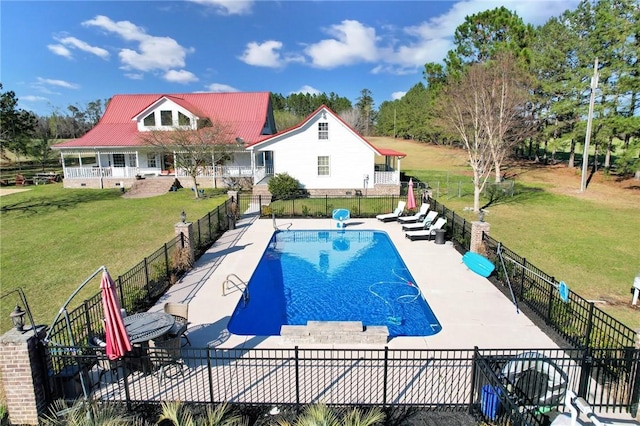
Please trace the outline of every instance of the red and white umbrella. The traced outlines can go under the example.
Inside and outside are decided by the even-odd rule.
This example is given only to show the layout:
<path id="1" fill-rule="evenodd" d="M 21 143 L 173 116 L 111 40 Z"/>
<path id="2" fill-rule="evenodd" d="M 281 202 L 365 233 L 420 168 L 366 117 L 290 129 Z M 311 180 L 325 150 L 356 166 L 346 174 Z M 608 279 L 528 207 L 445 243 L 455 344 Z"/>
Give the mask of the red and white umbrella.
<path id="1" fill-rule="evenodd" d="M 107 270 L 104 268 L 100 287 L 101 287 L 104 316 L 104 326 L 106 337 L 106 355 L 111 360 L 117 359 L 133 349 L 123 321 L 120 304 L 118 300 L 114 283 Z"/>
<path id="2" fill-rule="evenodd" d="M 413 185 L 413 184 L 411 177 L 408 186 L 408 192 L 406 208 L 409 210 L 412 210 L 416 208 L 416 204 L 415 199 Z"/>

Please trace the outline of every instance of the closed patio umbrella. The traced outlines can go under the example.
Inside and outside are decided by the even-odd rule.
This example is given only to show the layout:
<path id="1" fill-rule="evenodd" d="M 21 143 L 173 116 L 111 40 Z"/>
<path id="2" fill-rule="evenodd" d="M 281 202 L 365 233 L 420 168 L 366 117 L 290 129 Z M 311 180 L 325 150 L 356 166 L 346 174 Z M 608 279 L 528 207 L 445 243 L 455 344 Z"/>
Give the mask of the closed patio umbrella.
<path id="1" fill-rule="evenodd" d="M 118 300 L 114 283 L 107 270 L 104 267 L 101 283 L 102 298 L 104 314 L 104 326 L 106 337 L 106 355 L 111 360 L 115 360 L 121 357 L 132 349 L 131 343 L 125 327 L 123 321 L 120 305 Z"/>
<path id="2" fill-rule="evenodd" d="M 413 183 L 411 177 L 408 186 L 408 190 L 407 203 L 406 207 L 408 210 L 412 210 L 416 208 L 415 195 L 414 197 Z"/>

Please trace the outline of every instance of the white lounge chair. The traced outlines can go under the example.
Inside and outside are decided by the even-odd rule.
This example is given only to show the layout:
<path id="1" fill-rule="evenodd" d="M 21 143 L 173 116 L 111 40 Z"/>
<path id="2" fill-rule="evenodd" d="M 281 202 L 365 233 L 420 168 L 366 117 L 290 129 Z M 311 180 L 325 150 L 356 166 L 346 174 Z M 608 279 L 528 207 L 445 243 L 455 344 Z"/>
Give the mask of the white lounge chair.
<path id="1" fill-rule="evenodd" d="M 412 231 L 428 229 L 434 221 L 438 215 L 438 212 L 434 211 L 430 211 L 423 220 L 417 223 L 410 223 L 402 225 L 402 230 L 407 231 Z"/>
<path id="2" fill-rule="evenodd" d="M 382 214 L 377 215 L 376 218 L 384 222 L 395 221 L 401 215 L 404 210 L 406 203 L 405 201 L 399 201 L 397 207 L 392 213 Z"/>
<path id="3" fill-rule="evenodd" d="M 435 231 L 442 228 L 446 223 L 446 219 L 442 217 L 437 219 L 435 223 L 431 225 L 428 229 L 419 230 L 415 231 L 409 231 L 405 233 L 405 237 L 413 241 L 416 240 L 430 240 L 435 238 Z"/>
<path id="4" fill-rule="evenodd" d="M 423 203 L 420 207 L 419 211 L 413 215 L 400 217 L 397 218 L 397 221 L 404 224 L 405 223 L 413 223 L 418 222 L 422 220 L 429 210 L 430 206 L 431 205 L 427 203 Z"/>

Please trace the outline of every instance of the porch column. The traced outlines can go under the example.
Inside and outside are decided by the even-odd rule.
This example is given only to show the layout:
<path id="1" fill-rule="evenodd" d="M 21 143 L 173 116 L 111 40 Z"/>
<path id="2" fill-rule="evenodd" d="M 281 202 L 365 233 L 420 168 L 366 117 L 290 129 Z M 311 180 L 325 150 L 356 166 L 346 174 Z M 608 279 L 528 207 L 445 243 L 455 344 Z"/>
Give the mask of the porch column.
<path id="1" fill-rule="evenodd" d="M 100 189 L 104 189 L 103 180 L 103 172 L 101 162 L 101 158 L 100 151 L 98 151 L 96 152 L 98 163 L 98 169 L 100 176 Z"/>

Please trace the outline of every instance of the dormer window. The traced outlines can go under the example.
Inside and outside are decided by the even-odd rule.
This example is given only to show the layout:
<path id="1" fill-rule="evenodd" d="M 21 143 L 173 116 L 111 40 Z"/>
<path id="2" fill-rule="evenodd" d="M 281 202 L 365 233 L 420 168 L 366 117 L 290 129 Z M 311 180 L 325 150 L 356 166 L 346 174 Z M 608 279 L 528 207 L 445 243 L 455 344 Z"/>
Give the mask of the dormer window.
<path id="1" fill-rule="evenodd" d="M 155 115 L 152 111 L 152 113 L 145 117 L 143 121 L 144 126 L 147 127 L 155 127 L 156 125 Z"/>
<path id="2" fill-rule="evenodd" d="M 161 121 L 161 125 L 164 126 L 173 126 L 172 111 L 168 111 L 164 110 L 160 111 Z"/>
<path id="3" fill-rule="evenodd" d="M 321 140 L 328 140 L 328 123 L 326 122 L 320 122 L 322 123 L 318 123 L 318 139 Z"/>
<path id="4" fill-rule="evenodd" d="M 190 118 L 181 112 L 178 112 L 178 124 L 181 126 L 189 126 L 191 125 L 191 121 Z"/>

